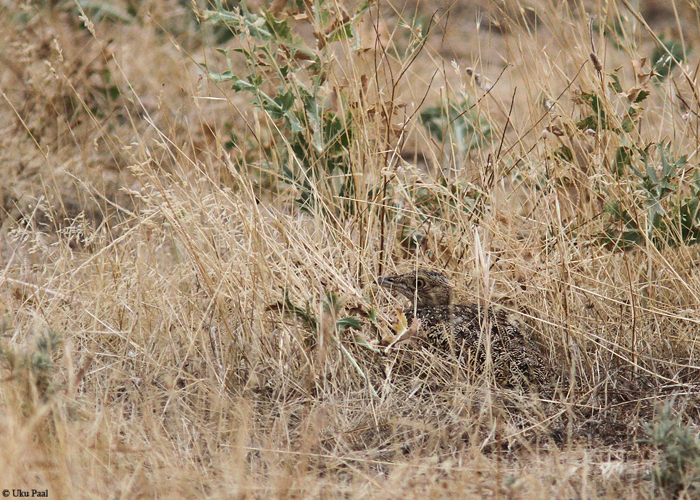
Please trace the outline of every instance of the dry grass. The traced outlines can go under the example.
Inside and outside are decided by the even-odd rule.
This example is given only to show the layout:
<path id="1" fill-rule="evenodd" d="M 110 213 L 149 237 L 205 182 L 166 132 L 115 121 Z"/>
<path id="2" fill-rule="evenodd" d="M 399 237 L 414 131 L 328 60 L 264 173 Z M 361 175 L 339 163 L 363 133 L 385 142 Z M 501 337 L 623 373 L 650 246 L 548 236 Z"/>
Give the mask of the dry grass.
<path id="1" fill-rule="evenodd" d="M 691 427 L 697 425 L 699 254 L 696 246 L 659 247 L 648 238 L 624 253 L 597 240 L 610 217 L 602 211 L 605 198 L 619 195 L 629 206 L 640 207 L 631 176 L 616 178 L 610 167 L 616 147 L 668 142 L 673 156 L 689 155 L 678 192 L 687 188 L 698 161 L 697 55 L 689 50 L 686 63 L 658 83 L 645 82 L 650 94 L 631 132 L 581 131 L 574 124 L 583 117 L 576 91 L 609 95 L 610 76 L 598 74 L 590 58 L 592 39 L 604 73 L 618 71 L 625 90 L 644 84 L 633 62 L 652 55 L 657 35 L 679 40 L 685 48 L 697 46 L 700 23 L 690 3 L 647 2 L 641 7 L 647 26 L 617 2 L 385 3 L 370 8 L 360 29 L 362 51 L 336 41 L 324 85 L 325 96 L 353 125 L 354 137 L 347 150 L 355 192 L 344 201 L 326 181 L 310 179 L 319 203 L 304 211 L 297 201 L 302 189 L 281 176 L 289 149 L 282 125 L 251 105 L 251 97 L 205 78 L 198 61 L 223 71 L 226 63 L 213 49 L 236 45 L 236 39 L 219 43 L 221 32 L 195 22 L 190 2 L 169 0 L 123 1 L 85 12 L 95 25 L 85 30 L 74 2 L 0 2 L 0 330 L 3 336 L 0 394 L 0 488 L 49 490 L 50 498 L 449 498 L 650 498 L 654 449 L 639 443 L 660 402 L 675 393 L 675 409 Z M 389 332 L 390 317 L 401 302 L 371 284 L 378 275 L 421 266 L 446 272 L 463 300 L 501 303 L 521 319 L 566 382 L 553 401 L 496 388 L 485 375 L 466 374 L 428 349 L 410 344 L 387 354 L 366 345 Z M 454 142 L 438 141 L 419 123 L 418 111 L 468 96 L 475 106 L 470 113 L 493 131 L 493 142 L 461 156 Z M 618 14 L 626 18 L 619 40 L 589 29 L 589 15 L 611 22 Z M 629 102 L 611 97 L 602 104 L 618 128 Z M 431 28 L 422 46 L 405 25 L 422 18 L 425 32 L 433 15 Z M 348 315 L 360 319 L 361 329 L 336 330 L 333 322 Z M 313 24 L 297 19 L 293 27 L 311 45 Z M 303 308 L 318 326 L 310 329 L 288 306 Z M 554 153 L 564 143 L 574 153 L 570 161 L 558 160 Z"/>

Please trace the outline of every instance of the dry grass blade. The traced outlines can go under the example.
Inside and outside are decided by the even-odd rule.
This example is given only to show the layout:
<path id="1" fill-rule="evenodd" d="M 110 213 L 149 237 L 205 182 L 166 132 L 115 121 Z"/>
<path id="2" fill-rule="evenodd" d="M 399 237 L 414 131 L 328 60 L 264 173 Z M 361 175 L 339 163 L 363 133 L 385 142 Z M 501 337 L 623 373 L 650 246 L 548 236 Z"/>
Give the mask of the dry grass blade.
<path id="1" fill-rule="evenodd" d="M 546 0 L 495 2 L 275 2 L 97 0 L 88 2 L 0 2 L 0 175 L 0 487 L 23 493 L 48 491 L 48 498 L 474 498 L 696 498 L 698 489 L 700 236 L 699 100 L 695 78 L 700 27 L 695 6 L 687 2 L 553 2 Z M 377 278 L 419 270 L 439 271 L 449 279 L 456 304 L 479 306 L 478 349 L 437 348 L 404 300 L 377 286 Z M 515 364 L 496 354 L 501 327 L 555 371 L 556 382 L 545 388 L 498 384 Z"/>

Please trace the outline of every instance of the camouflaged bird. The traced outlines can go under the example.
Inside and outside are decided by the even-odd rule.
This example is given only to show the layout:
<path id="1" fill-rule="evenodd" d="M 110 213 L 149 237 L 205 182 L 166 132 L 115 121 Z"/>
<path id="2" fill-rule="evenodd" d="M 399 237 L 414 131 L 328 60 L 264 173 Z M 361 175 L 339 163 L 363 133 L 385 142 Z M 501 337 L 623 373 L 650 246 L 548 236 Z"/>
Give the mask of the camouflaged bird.
<path id="1" fill-rule="evenodd" d="M 516 322 L 508 318 L 507 312 L 501 309 L 473 304 L 457 305 L 452 303 L 452 289 L 446 277 L 439 273 L 421 269 L 407 274 L 378 278 L 376 284 L 400 293 L 411 300 L 411 307 L 403 311 L 410 326 L 415 316 L 419 321 L 419 330 L 427 339 L 428 343 L 444 353 L 453 353 L 465 366 L 475 366 L 479 371 L 486 363 L 489 342 L 495 382 L 504 387 L 537 390 L 551 386 L 554 380 L 553 373 L 548 363 L 534 343 L 524 335 Z"/>

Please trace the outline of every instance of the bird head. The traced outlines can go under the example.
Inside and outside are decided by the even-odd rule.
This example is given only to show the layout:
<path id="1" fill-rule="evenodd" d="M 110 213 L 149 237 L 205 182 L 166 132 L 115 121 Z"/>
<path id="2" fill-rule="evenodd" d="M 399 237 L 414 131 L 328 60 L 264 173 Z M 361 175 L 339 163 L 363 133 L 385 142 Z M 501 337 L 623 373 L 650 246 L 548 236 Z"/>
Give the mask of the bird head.
<path id="1" fill-rule="evenodd" d="M 381 277 L 377 279 L 375 283 L 381 286 L 397 292 L 408 298 L 411 302 L 415 301 L 417 307 L 426 307 L 450 305 L 452 296 L 452 289 L 447 278 L 440 273 L 419 269 L 417 271 L 395 276 Z"/>

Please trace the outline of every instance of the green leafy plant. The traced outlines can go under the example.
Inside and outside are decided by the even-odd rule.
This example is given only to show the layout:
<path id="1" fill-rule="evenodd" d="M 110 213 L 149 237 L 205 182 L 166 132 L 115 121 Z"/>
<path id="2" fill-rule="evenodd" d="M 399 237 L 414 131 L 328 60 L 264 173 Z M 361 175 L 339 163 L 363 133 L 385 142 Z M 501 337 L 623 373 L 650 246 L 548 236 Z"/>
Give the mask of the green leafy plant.
<path id="1" fill-rule="evenodd" d="M 108 21 L 120 24 L 129 24 L 133 22 L 136 15 L 137 11 L 134 7 L 130 6 L 126 9 L 123 9 L 106 0 L 77 0 L 74 5 L 67 4 L 77 13 L 85 13 L 92 22 L 96 24 L 104 21 Z"/>
<path id="2" fill-rule="evenodd" d="M 490 125 L 475 109 L 469 100 L 459 103 L 448 100 L 444 106 L 428 107 L 419 114 L 421 122 L 428 132 L 441 144 L 452 144 L 458 161 L 462 161 L 471 150 L 487 148 L 492 142 L 493 134 Z"/>
<path id="3" fill-rule="evenodd" d="M 597 178 L 609 178 L 608 182 L 595 182 L 592 187 L 596 199 L 602 201 L 605 224 L 597 239 L 604 245 L 617 250 L 625 250 L 645 245 L 651 241 L 657 248 L 700 244 L 700 172 L 694 167 L 689 167 L 686 155 L 674 156 L 668 143 L 648 144 L 644 145 L 636 144 L 634 131 L 644 111 L 644 103 L 650 94 L 650 84 L 656 74 L 654 70 L 644 74 L 639 67 L 635 85 L 625 90 L 616 71 L 606 76 L 607 86 L 614 94 L 599 92 L 577 92 L 573 100 L 581 111 L 581 118 L 572 125 L 565 124 L 552 132 L 559 136 L 569 136 L 569 144 L 579 144 L 579 156 L 587 156 L 581 145 L 582 132 L 593 130 L 609 144 L 617 144 L 611 157 L 602 163 L 610 168 L 606 171 L 597 172 Z M 582 187 L 574 176 L 566 177 L 571 170 L 569 166 L 577 163 L 576 155 L 565 142 L 554 151 L 550 158 L 564 167 L 562 179 L 553 179 L 558 187 L 567 182 L 577 188 Z M 594 164 L 577 165 L 592 179 Z M 549 178 L 534 187 L 549 186 L 552 182 Z"/>
<path id="4" fill-rule="evenodd" d="M 612 120 L 610 109 L 613 109 L 612 103 L 608 103 L 607 97 L 590 92 L 582 92 L 576 95 L 574 101 L 588 111 L 583 118 L 576 123 L 576 127 L 581 130 L 590 129 L 596 131 L 608 130 L 619 135 L 632 131 L 642 110 L 643 103 L 650 93 L 643 85 L 634 87 L 625 91 L 620 82 L 618 74 L 614 72 L 608 75 L 610 79 L 608 86 L 617 94 L 619 101 L 625 103 L 625 112 L 616 115 Z"/>
<path id="5" fill-rule="evenodd" d="M 360 322 L 356 317 L 352 316 L 339 317 L 344 305 L 342 300 L 335 293 L 327 292 L 323 302 L 323 318 L 318 318 L 312 311 L 310 301 L 307 300 L 303 308 L 295 305 L 291 299 L 286 288 L 283 292 L 283 301 L 268 307 L 267 311 L 276 311 L 294 318 L 301 322 L 304 327 L 310 334 L 304 338 L 304 345 L 311 350 L 317 346 L 319 336 L 323 328 L 334 339 L 339 342 L 336 335 L 347 329 L 360 329 Z"/>
<path id="6" fill-rule="evenodd" d="M 680 63 L 685 62 L 685 52 L 682 44 L 674 40 L 662 40 L 663 48 L 658 46 L 654 50 L 651 57 L 651 61 L 654 72 L 658 78 L 662 80 L 668 77 L 673 69 Z"/>
<path id="7" fill-rule="evenodd" d="M 28 408 L 33 406 L 37 403 L 46 403 L 55 392 L 55 385 L 53 381 L 54 369 L 54 357 L 61 344 L 60 336 L 52 331 L 48 332 L 37 335 L 33 348 L 23 350 L 19 352 L 0 345 L 0 359 L 12 375 L 12 379 L 18 386 Z"/>
<path id="8" fill-rule="evenodd" d="M 687 425 L 684 425 L 680 418 L 673 413 L 673 405 L 675 398 L 669 398 L 661 409 L 655 421 L 651 424 L 645 424 L 644 429 L 650 438 L 641 441 L 650 444 L 660 452 L 659 458 L 651 473 L 655 493 L 678 499 L 683 492 L 695 497 L 700 491 L 700 440 L 697 432 Z"/>
<path id="9" fill-rule="evenodd" d="M 696 169 L 688 181 L 689 171 L 684 170 L 687 163 L 687 156 L 673 158 L 668 144 L 657 144 L 658 160 L 654 160 L 648 148 L 644 149 L 621 147 L 616 150 L 614 165 L 614 172 L 619 178 L 626 171 L 631 172 L 634 206 L 630 205 L 619 197 L 609 196 L 611 200 L 605 206 L 605 211 L 609 217 L 608 225 L 603 236 L 605 244 L 624 249 L 641 245 L 649 238 L 657 247 L 669 246 L 690 245 L 700 243 L 700 174 Z M 642 164 L 635 167 L 635 159 Z"/>
<path id="10" fill-rule="evenodd" d="M 299 193 L 297 201 L 302 210 L 312 211 L 320 208 L 320 199 L 324 200 L 323 208 L 350 209 L 349 205 L 342 201 L 352 197 L 355 191 L 353 171 L 349 159 L 348 150 L 354 137 L 352 116 L 332 110 L 329 97 L 332 93 L 325 78 L 333 60 L 330 45 L 334 42 L 356 40 L 355 26 L 369 6 L 368 2 L 361 3 L 352 17 L 322 0 L 309 7 L 310 20 L 318 48 L 311 48 L 296 34 L 286 19 L 279 19 L 269 11 L 262 10 L 259 14 L 251 13 L 244 4 L 233 10 L 225 10 L 219 2 L 215 11 L 204 11 L 202 21 L 219 25 L 223 24 L 230 29 L 238 43 L 236 47 L 218 50 L 228 59 L 228 70 L 218 74 L 207 69 L 210 78 L 217 82 L 231 82 L 234 91 L 251 93 L 253 105 L 264 113 L 274 125 L 269 128 L 279 134 L 275 140 L 281 176 L 284 181 L 297 187 Z M 236 74 L 230 58 L 233 52 L 242 55 L 246 69 L 244 74 Z"/>
<path id="11" fill-rule="evenodd" d="M 321 324 L 311 310 L 310 303 L 307 299 L 304 309 L 295 305 L 292 301 L 287 290 L 283 290 L 283 304 L 278 304 L 272 308 L 290 315 L 301 321 L 306 328 L 311 331 L 313 336 L 311 340 L 312 341 L 306 345 L 313 346 L 315 343 L 314 339 Z M 323 305 L 324 312 L 328 313 L 336 319 L 343 307 L 343 303 L 335 293 L 329 292 L 326 295 Z M 335 325 L 337 331 L 341 332 L 347 328 L 360 328 L 359 322 L 356 317 L 348 316 L 336 320 Z"/>
<path id="12" fill-rule="evenodd" d="M 310 334 L 304 340 L 306 347 L 310 349 L 316 348 L 319 344 L 319 338 L 322 336 L 328 340 L 332 340 L 337 345 L 344 356 L 362 378 L 367 381 L 369 390 L 374 394 L 374 389 L 369 383 L 368 376 L 358 363 L 355 357 L 347 348 L 340 339 L 339 334 L 348 329 L 360 330 L 361 326 L 357 317 L 351 316 L 339 317 L 344 305 L 343 300 L 336 294 L 328 291 L 323 302 L 323 315 L 320 319 L 313 314 L 308 299 L 304 308 L 295 305 L 290 298 L 288 292 L 283 290 L 283 302 L 267 308 L 270 310 L 275 310 L 292 316 L 301 321 Z"/>

